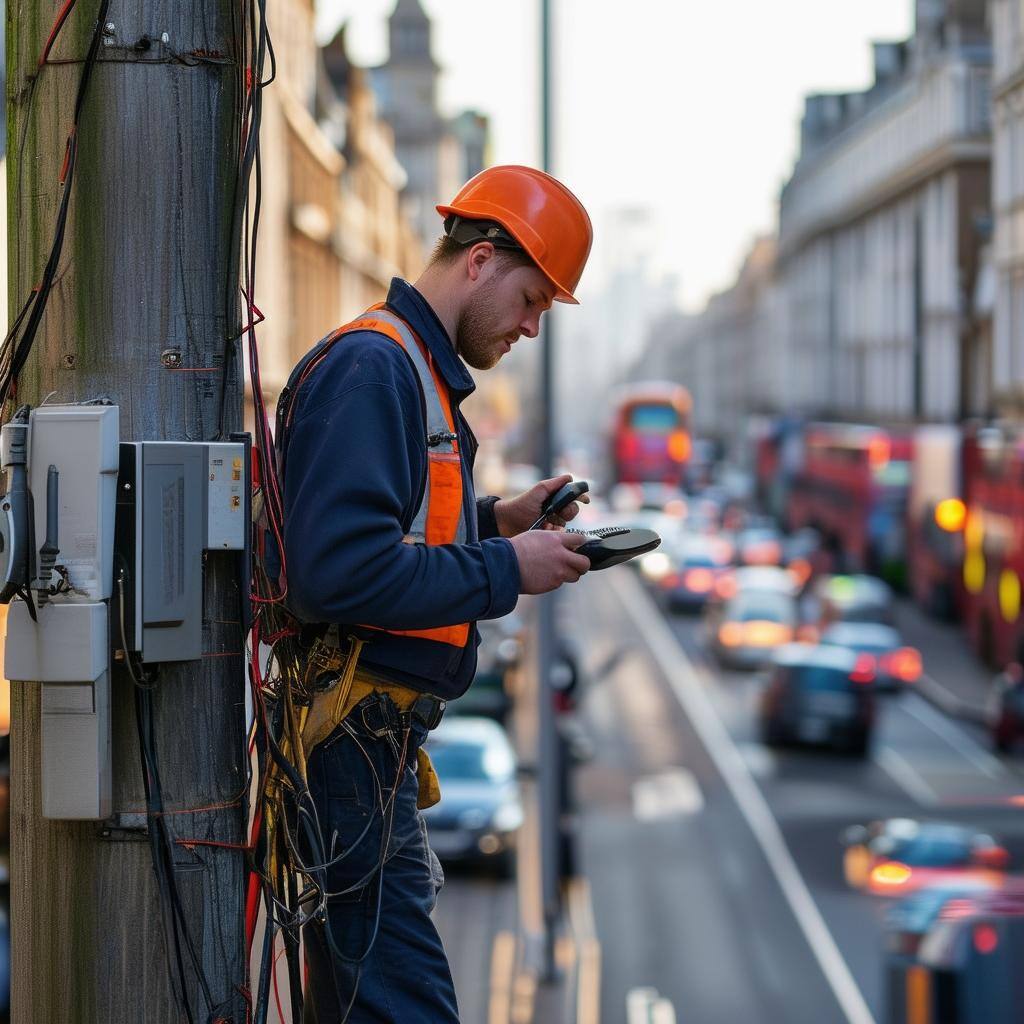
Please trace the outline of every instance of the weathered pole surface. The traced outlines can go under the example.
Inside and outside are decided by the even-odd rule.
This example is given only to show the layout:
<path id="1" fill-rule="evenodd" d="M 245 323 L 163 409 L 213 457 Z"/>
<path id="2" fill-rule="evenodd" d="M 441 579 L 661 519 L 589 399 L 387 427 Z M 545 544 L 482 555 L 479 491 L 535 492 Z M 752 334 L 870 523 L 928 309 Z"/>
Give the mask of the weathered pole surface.
<path id="1" fill-rule="evenodd" d="M 69 225 L 58 278 L 33 353 L 19 381 L 19 401 L 79 401 L 105 395 L 120 406 L 122 440 L 208 440 L 241 427 L 243 381 L 236 356 L 226 357 L 225 339 L 239 334 L 237 243 L 231 232 L 241 128 L 240 5 L 232 0 L 112 0 L 104 23 L 106 32 L 83 111 Z M 12 861 L 13 1019 L 16 1024 L 155 1024 L 184 1021 L 171 987 L 172 962 L 148 842 L 138 831 L 107 831 L 97 822 L 55 822 L 41 818 L 39 783 L 39 687 L 24 683 L 12 695 Z M 203 660 L 161 665 L 153 696 L 157 755 L 171 830 L 177 840 L 194 838 L 236 844 L 243 841 L 243 689 L 237 564 L 229 554 L 210 555 L 205 566 Z M 10 0 L 8 4 L 9 222 L 10 306 L 16 312 L 37 282 L 50 249 L 60 190 L 58 181 L 82 66 L 100 6 L 99 0 L 78 0 L 45 68 L 36 65 L 61 2 Z M 183 908 L 216 1005 L 208 1007 L 190 967 L 188 989 L 196 1020 L 244 1021 L 243 859 L 239 850 L 175 844 Z M 132 681 L 115 664 L 112 703 L 115 813 L 139 816 L 145 807 Z M 226 385 L 224 418 L 221 424 L 222 383 Z"/>

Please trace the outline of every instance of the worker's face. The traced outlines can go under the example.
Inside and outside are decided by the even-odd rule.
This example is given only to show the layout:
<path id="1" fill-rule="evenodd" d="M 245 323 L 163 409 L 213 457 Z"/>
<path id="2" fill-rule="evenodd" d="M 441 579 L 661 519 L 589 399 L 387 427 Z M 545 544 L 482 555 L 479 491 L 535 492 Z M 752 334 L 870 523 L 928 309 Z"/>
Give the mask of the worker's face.
<path id="1" fill-rule="evenodd" d="M 536 267 L 503 265 L 500 257 L 493 261 L 493 267 L 486 267 L 468 296 L 457 324 L 455 344 L 458 353 L 470 367 L 481 370 L 492 369 L 522 335 L 533 339 L 538 335 L 541 315 L 551 306 L 554 292 L 550 282 Z"/>

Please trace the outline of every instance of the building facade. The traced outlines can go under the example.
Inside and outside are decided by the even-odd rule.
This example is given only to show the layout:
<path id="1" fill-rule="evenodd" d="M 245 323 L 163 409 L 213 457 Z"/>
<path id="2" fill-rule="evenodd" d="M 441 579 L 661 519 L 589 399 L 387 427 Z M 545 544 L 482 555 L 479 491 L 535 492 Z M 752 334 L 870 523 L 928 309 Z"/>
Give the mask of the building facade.
<path id="1" fill-rule="evenodd" d="M 994 400 L 1024 393 L 1024 359 L 1019 340 L 1024 329 L 1024 33 L 1020 0 L 969 0 L 915 0 L 916 30 L 909 40 L 874 44 L 875 83 L 866 92 L 812 95 L 806 99 L 798 160 L 782 192 L 777 239 L 755 243 L 734 286 L 711 300 L 703 314 L 678 322 L 673 352 L 655 352 L 661 341 L 652 336 L 646 358 L 665 362 L 694 394 L 697 427 L 727 442 L 742 435 L 744 414 L 788 415 L 890 424 L 949 422 L 992 413 Z M 993 239 L 993 77 L 992 31 L 996 36 L 994 193 L 995 231 Z"/>
<path id="2" fill-rule="evenodd" d="M 948 421 L 986 412 L 989 402 L 985 339 L 974 304 L 988 227 L 989 195 L 991 54 L 983 0 L 917 0 L 916 34 L 907 42 L 875 44 L 876 84 L 865 93 L 814 95 L 806 100 L 799 160 L 782 193 L 779 232 L 779 275 L 786 293 L 794 368 L 795 402 L 801 411 L 823 416 L 878 421 Z"/>
<path id="3" fill-rule="evenodd" d="M 992 199 L 994 228 L 992 254 L 995 283 L 992 366 L 996 407 L 1002 412 L 1018 419 L 1024 414 L 1024 8 L 1019 0 L 990 0 L 990 20 L 993 42 L 993 180 Z"/>
<path id="4" fill-rule="evenodd" d="M 276 48 L 278 77 L 272 88 L 265 90 L 261 139 L 263 182 L 255 301 L 266 317 L 259 330 L 264 401 L 272 409 L 292 367 L 311 346 L 332 329 L 384 296 L 392 276 L 415 276 L 422 265 L 423 244 L 401 209 L 400 193 L 407 179 L 396 157 L 391 128 L 380 118 L 366 71 L 351 64 L 345 55 L 343 31 L 323 52 L 315 44 L 313 0 L 269 0 L 268 21 Z"/>

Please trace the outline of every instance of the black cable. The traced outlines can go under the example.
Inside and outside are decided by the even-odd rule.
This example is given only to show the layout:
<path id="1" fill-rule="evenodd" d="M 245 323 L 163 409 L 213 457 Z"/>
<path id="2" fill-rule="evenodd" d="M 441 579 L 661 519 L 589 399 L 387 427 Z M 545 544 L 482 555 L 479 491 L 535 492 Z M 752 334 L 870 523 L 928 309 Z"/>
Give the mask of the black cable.
<path id="1" fill-rule="evenodd" d="M 3 345 L 4 352 L 0 357 L 5 369 L 0 379 L 0 408 L 9 399 L 17 378 L 30 353 L 55 280 L 63 246 L 77 155 L 78 130 L 82 111 L 95 65 L 109 6 L 109 0 L 100 0 L 99 10 L 77 90 L 72 128 L 67 140 L 65 154 L 65 166 L 62 171 L 63 190 L 57 216 L 52 246 L 38 290 L 34 288 L 26 304 L 32 309 L 20 338 L 9 334 Z M 8 348 L 13 345 L 13 353 L 8 364 Z"/>
<path id="2" fill-rule="evenodd" d="M 154 791 L 147 733 L 148 712 L 144 702 L 148 697 L 148 691 L 136 687 L 135 694 L 136 718 L 143 769 L 143 780 L 146 799 L 148 832 L 152 861 L 157 883 L 159 899 L 162 907 L 166 908 L 170 901 L 169 883 L 164 871 L 157 832 L 157 798 Z M 173 983 L 175 973 L 168 968 L 172 981 L 171 990 L 177 1004 L 191 1024 L 195 1020 L 188 994 L 187 978 L 176 928 L 170 927 L 166 912 L 163 916 L 166 952 L 169 958 L 173 950 L 178 982 L 177 989 Z"/>
<path id="3" fill-rule="evenodd" d="M 203 964 L 194 944 L 177 884 L 173 841 L 164 811 L 164 803 L 159 773 L 155 736 L 155 725 L 151 690 L 136 687 L 136 707 L 147 802 L 147 819 L 153 864 L 163 907 L 170 911 L 169 924 L 174 950 L 183 1007 L 190 1021 L 194 1020 L 188 994 L 187 975 L 183 954 L 183 950 L 197 979 L 208 1010 L 212 1015 L 215 1005 Z"/>

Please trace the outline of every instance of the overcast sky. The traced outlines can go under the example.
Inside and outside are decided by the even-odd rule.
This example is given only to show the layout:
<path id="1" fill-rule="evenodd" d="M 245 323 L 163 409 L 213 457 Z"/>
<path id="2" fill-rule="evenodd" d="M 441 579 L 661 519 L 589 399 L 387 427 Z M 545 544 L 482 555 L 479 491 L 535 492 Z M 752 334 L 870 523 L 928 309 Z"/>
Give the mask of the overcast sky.
<path id="1" fill-rule="evenodd" d="M 622 205 L 650 207 L 657 225 L 652 262 L 659 271 L 679 276 L 681 298 L 688 308 L 699 309 L 709 294 L 730 284 L 752 236 L 775 225 L 778 192 L 795 158 L 802 97 L 809 92 L 861 88 L 871 83 L 871 40 L 904 38 L 912 30 L 911 0 L 554 0 L 556 13 L 556 135 L 554 172 L 574 190 L 593 215 L 597 234 L 593 272 L 584 277 L 584 285 L 600 287 L 601 271 L 615 255 L 601 248 L 604 211 Z M 539 3 L 535 0 L 421 0 L 434 24 L 434 53 L 443 68 L 440 103 L 448 113 L 470 106 L 491 115 L 493 162 L 539 163 Z M 375 64 L 386 58 L 386 20 L 395 0 L 319 0 L 319 35 L 324 40 L 347 18 L 352 56 L 358 63 Z"/>

